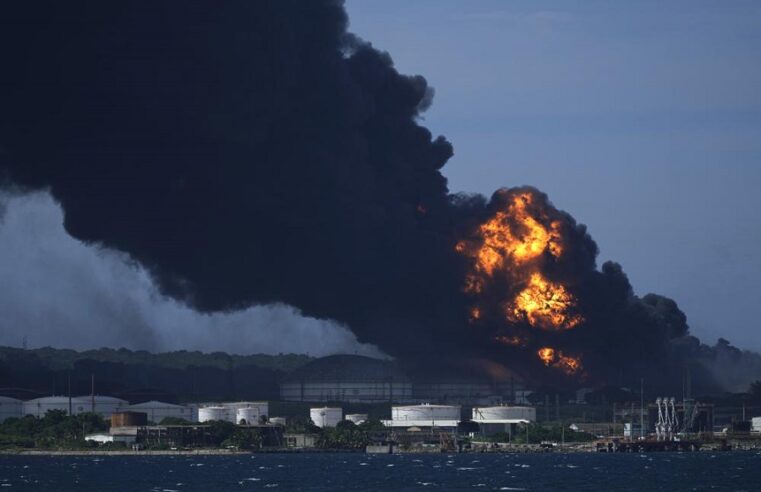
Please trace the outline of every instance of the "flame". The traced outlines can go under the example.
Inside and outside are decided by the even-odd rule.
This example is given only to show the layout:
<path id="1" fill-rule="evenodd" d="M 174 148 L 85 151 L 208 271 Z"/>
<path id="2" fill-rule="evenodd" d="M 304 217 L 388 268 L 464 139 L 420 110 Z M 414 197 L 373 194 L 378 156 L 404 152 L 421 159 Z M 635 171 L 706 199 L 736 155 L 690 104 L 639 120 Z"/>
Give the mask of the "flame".
<path id="1" fill-rule="evenodd" d="M 472 268 L 466 273 L 463 290 L 474 297 L 483 294 L 491 280 L 499 276 L 507 277 L 512 285 L 524 285 L 523 290 L 502 301 L 508 322 L 525 322 L 532 326 L 548 330 L 560 330 L 573 328 L 583 321 L 581 317 L 572 313 L 576 305 L 576 300 L 565 286 L 547 280 L 540 272 L 542 258 L 560 258 L 564 251 L 561 222 L 550 218 L 546 206 L 538 201 L 534 192 L 525 190 L 517 192 L 504 191 L 507 200 L 504 206 L 478 227 L 473 238 L 459 241 L 455 246 L 455 251 L 472 259 Z M 476 308 L 479 315 L 470 315 L 471 321 L 481 319 L 480 310 Z"/>
<path id="2" fill-rule="evenodd" d="M 582 367 L 580 358 L 566 355 L 561 351 L 556 352 L 555 348 L 547 347 L 542 347 L 537 351 L 537 355 L 544 365 L 548 367 L 552 367 L 561 370 L 567 375 L 571 376 L 579 373 Z"/>
<path id="3" fill-rule="evenodd" d="M 528 261 L 548 252 L 557 259 L 563 252 L 560 231 L 560 221 L 551 221 L 548 229 L 529 212 L 528 207 L 534 204 L 534 196 L 526 191 L 513 196 L 505 211 L 497 211 L 493 217 L 479 227 L 479 235 L 483 241 L 476 254 L 477 260 L 476 267 L 479 271 L 491 276 L 496 269 L 504 267 L 506 261 L 517 263 L 522 263 Z"/>
<path id="4" fill-rule="evenodd" d="M 575 305 L 575 300 L 562 285 L 547 281 L 539 272 L 534 272 L 531 276 L 527 287 L 520 292 L 512 302 L 508 304 L 507 313 L 508 319 L 512 321 L 527 321 L 530 325 L 553 330 L 573 328 L 582 321 L 581 317 L 568 313 Z"/>
<path id="5" fill-rule="evenodd" d="M 538 356 L 546 366 L 550 366 L 553 362 L 555 358 L 555 349 L 548 347 L 543 347 L 538 350 L 537 353 Z"/>
<path id="6" fill-rule="evenodd" d="M 499 343 L 504 345 L 517 346 L 524 346 L 527 344 L 527 340 L 519 336 L 511 336 L 502 335 L 494 337 L 494 340 Z"/>
<path id="7" fill-rule="evenodd" d="M 581 363 L 580 358 L 576 358 L 568 356 L 563 355 L 562 351 L 555 366 L 560 369 L 568 375 L 573 375 L 577 373 L 581 370 Z"/>
<path id="8" fill-rule="evenodd" d="M 462 288 L 471 300 L 468 313 L 469 322 L 487 330 L 493 342 L 505 347 L 524 348 L 533 356 L 533 351 L 545 366 L 570 376 L 582 374 L 581 355 L 570 356 L 562 351 L 562 347 L 548 340 L 537 343 L 534 328 L 552 333 L 572 329 L 586 322 L 578 311 L 578 302 L 568 285 L 558 281 L 552 273 L 561 269 L 567 264 L 564 257 L 567 251 L 566 218 L 534 190 L 524 188 L 515 190 L 499 190 L 492 203 L 495 208 L 489 217 L 473 227 L 468 236 L 461 238 L 454 246 L 455 251 L 469 261 Z M 542 346 L 548 342 L 555 346 Z M 544 334 L 543 340 L 552 335 Z"/>

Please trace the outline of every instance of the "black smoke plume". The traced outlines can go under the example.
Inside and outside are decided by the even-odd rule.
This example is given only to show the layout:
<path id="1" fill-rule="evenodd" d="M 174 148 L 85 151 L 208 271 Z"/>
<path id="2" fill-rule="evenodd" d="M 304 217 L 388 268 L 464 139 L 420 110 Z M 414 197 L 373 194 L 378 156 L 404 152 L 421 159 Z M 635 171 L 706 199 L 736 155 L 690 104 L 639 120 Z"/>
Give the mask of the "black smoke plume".
<path id="1" fill-rule="evenodd" d="M 484 198 L 451 195 L 440 171 L 454 151 L 448 141 L 420 125 L 417 118 L 431 103 L 433 91 L 423 77 L 399 75 L 390 57 L 347 32 L 348 22 L 341 0 L 266 0 L 221 2 L 53 0 L 4 3 L 0 8 L 0 50 L 3 76 L 0 80 L 0 163 L 9 181 L 29 189 L 48 189 L 65 210 L 65 228 L 74 237 L 126 252 L 151 270 L 162 291 L 204 311 L 232 310 L 274 301 L 292 304 L 308 315 L 345 322 L 359 337 L 398 357 L 464 354 L 512 363 L 489 339 L 469 329 L 462 283 L 466 265 L 454 249 L 459 236 L 490 207 Z M 566 213 L 577 254 L 554 273 L 570 281 L 590 319 L 589 326 L 569 334 L 567 344 L 582 349 L 593 378 L 623 383 L 683 365 L 695 352 L 680 353 L 672 344 L 689 333 L 684 315 L 672 300 L 652 295 L 637 299 L 619 265 L 595 266 L 596 244 Z"/>

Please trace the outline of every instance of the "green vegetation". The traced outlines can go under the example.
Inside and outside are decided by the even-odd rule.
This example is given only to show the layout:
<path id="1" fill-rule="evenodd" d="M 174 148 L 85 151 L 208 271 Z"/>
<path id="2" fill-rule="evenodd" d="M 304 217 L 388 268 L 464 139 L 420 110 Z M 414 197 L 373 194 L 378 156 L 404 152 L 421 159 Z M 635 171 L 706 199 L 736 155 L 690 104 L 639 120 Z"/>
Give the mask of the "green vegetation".
<path id="1" fill-rule="evenodd" d="M 350 421 L 342 421 L 334 428 L 328 428 L 318 429 L 319 435 L 316 443 L 317 447 L 327 449 L 363 449 L 372 442 L 372 432 L 383 431 L 387 429 L 378 421 L 370 420 L 357 425 Z"/>
<path id="2" fill-rule="evenodd" d="M 107 431 L 108 427 L 106 423 L 98 414 L 86 413 L 68 417 L 65 412 L 60 410 L 51 410 L 44 417 L 39 419 L 32 416 L 26 416 L 22 418 L 9 418 L 0 424 L 0 448 L 6 449 L 11 448 L 75 449 L 83 449 L 95 447 L 95 443 L 85 441 L 84 436 L 89 434 Z"/>
<path id="3" fill-rule="evenodd" d="M 90 394 L 94 377 L 96 393 L 118 397 L 134 402 L 156 400 L 174 403 L 194 401 L 274 400 L 279 396 L 279 381 L 288 373 L 312 360 L 309 356 L 294 354 L 266 355 L 233 355 L 220 352 L 210 353 L 180 351 L 154 354 L 149 352 L 105 348 L 80 352 L 48 348 L 26 350 L 0 346 L 0 388 L 4 388 L 2 395 L 23 399 L 31 399 L 39 396 L 69 394 L 76 396 Z"/>
<path id="4" fill-rule="evenodd" d="M 533 444 L 538 444 L 544 441 L 556 442 L 559 443 L 563 441 L 567 443 L 574 442 L 589 442 L 596 438 L 592 435 L 587 433 L 574 431 L 568 428 L 558 424 L 548 425 L 528 424 L 528 434 L 526 431 L 526 426 L 521 426 L 518 431 L 512 438 L 512 442 L 518 444 L 523 444 L 527 443 L 527 433 L 528 435 L 528 443 Z M 508 442 L 508 435 L 496 435 L 495 438 L 500 442 Z"/>
<path id="5" fill-rule="evenodd" d="M 246 450 L 257 448 L 261 445 L 262 439 L 261 433 L 257 429 L 243 428 L 239 427 L 230 422 L 224 421 L 211 421 L 206 423 L 210 426 L 210 431 L 212 444 L 218 447 L 239 449 Z"/>
<path id="6" fill-rule="evenodd" d="M 144 350 L 132 351 L 124 348 L 120 349 L 104 348 L 79 352 L 68 349 L 56 349 L 48 347 L 26 350 L 9 347 L 0 347 L 0 361 L 28 357 L 36 358 L 52 370 L 72 370 L 76 362 L 81 360 L 161 367 L 175 369 L 185 369 L 189 367 L 211 367 L 227 370 L 234 367 L 255 366 L 261 368 L 289 372 L 311 361 L 311 357 L 301 354 L 287 354 L 269 355 L 265 354 L 235 355 L 222 352 L 205 353 L 198 351 L 180 351 L 160 353 L 152 353 Z"/>
<path id="7" fill-rule="evenodd" d="M 166 426 L 189 425 L 193 425 L 194 423 L 178 417 L 169 416 L 162 419 L 159 423 L 159 425 Z"/>

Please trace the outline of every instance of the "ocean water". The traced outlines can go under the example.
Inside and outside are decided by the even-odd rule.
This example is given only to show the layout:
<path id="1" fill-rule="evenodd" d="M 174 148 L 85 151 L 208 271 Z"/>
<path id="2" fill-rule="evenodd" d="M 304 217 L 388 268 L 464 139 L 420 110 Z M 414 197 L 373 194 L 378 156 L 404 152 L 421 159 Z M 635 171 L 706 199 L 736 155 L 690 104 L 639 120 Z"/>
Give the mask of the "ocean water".
<path id="1" fill-rule="evenodd" d="M 276 490 L 291 491 L 375 491 L 440 490 L 613 491 L 761 491 L 761 453 L 585 454 L 458 454 L 412 455 L 316 454 L 278 454 L 234 456 L 178 456 L 76 457 L 0 456 L 0 492 L 23 491 L 137 491 L 156 492 Z"/>

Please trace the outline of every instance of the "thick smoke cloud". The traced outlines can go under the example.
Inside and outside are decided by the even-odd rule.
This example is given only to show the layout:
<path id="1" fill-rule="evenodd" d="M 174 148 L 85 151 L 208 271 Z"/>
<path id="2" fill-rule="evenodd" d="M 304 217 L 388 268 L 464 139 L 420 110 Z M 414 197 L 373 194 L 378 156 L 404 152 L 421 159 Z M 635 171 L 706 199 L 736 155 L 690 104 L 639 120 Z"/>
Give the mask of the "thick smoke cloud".
<path id="1" fill-rule="evenodd" d="M 163 291 L 206 311 L 244 308 L 254 303 L 282 302 L 297 306 L 307 315 L 335 319 L 352 327 L 363 340 L 383 344 L 418 326 L 434 324 L 447 313 L 418 307 L 439 302 L 445 290 L 456 290 L 456 277 L 442 256 L 451 255 L 444 234 L 448 205 L 446 182 L 439 171 L 453 151 L 449 143 L 415 123 L 416 116 L 430 103 L 431 91 L 422 77 L 406 77 L 396 73 L 388 56 L 346 34 L 347 18 L 340 2 L 279 1 L 196 3 L 176 2 L 19 2 L 3 6 L 0 18 L 5 74 L 2 83 L 1 160 L 13 181 L 29 188 L 47 187 L 65 210 L 65 227 L 75 238 L 123 251 L 150 269 Z"/>
<path id="2" fill-rule="evenodd" d="M 423 77 L 400 75 L 389 57 L 347 32 L 347 17 L 340 1 L 110 2 L 87 0 L 71 2 L 14 2 L 0 6 L 0 48 L 5 76 L 0 80 L 0 165 L 9 181 L 29 189 L 46 188 L 65 210 L 65 230 L 82 241 L 124 252 L 149 270 L 162 292 L 205 312 L 244 309 L 259 303 L 283 302 L 297 307 L 307 316 L 332 319 L 349 326 L 361 342 L 373 343 L 391 355 L 469 354 L 503 359 L 507 356 L 467 327 L 467 301 L 461 289 L 466 264 L 454 250 L 457 239 L 494 206 L 481 197 L 451 196 L 440 170 L 454 151 L 449 143 L 418 124 L 418 117 L 431 103 L 433 92 Z M 618 264 L 595 265 L 597 248 L 581 226 L 565 213 L 573 255 L 550 274 L 570 283 L 589 319 L 588 329 L 569 331 L 567 345 L 589 354 L 585 360 L 601 379 L 623 381 L 681 367 L 694 352 L 675 354 L 672 343 L 688 333 L 684 315 L 672 301 L 655 296 L 637 299 Z"/>

